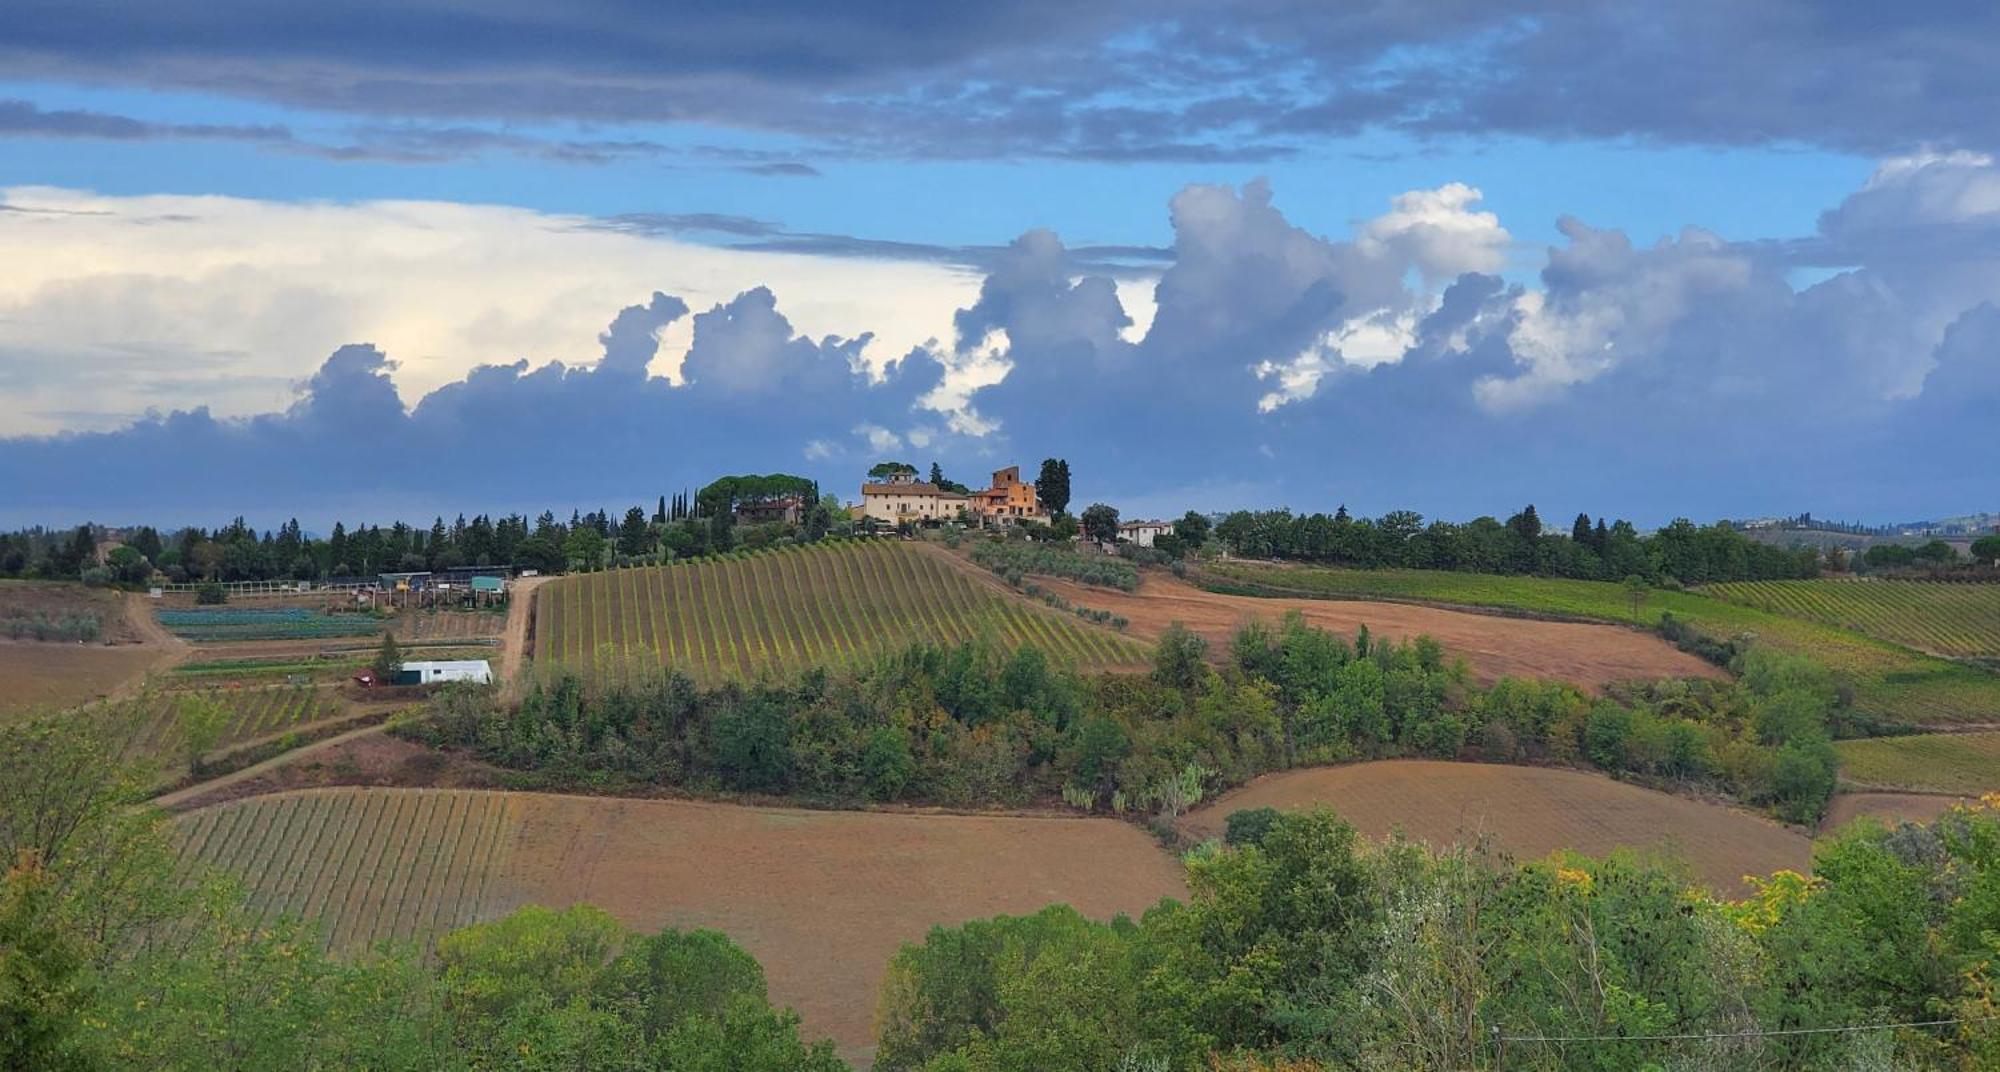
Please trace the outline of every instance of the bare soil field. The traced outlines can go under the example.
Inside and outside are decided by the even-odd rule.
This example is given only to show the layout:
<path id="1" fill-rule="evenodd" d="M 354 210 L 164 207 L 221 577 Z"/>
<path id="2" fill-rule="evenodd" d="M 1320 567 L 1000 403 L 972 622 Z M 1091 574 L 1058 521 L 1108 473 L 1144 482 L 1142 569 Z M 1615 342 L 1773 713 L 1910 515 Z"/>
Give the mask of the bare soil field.
<path id="1" fill-rule="evenodd" d="M 52 619 L 87 616 L 98 620 L 99 628 L 95 643 L 118 644 L 137 643 L 143 639 L 128 617 L 125 596 L 115 590 L 89 588 L 79 584 L 42 581 L 8 581 L 0 581 L 0 626 L 8 619 Z M 11 636 L 8 631 L 0 630 L 0 637 Z"/>
<path id="2" fill-rule="evenodd" d="M 1697 877 L 1725 896 L 1744 893 L 1742 878 L 1783 869 L 1806 871 L 1810 864 L 1810 840 L 1801 833 L 1749 812 L 1622 783 L 1597 774 L 1568 770 L 1420 760 L 1387 760 L 1266 775 L 1186 816 L 1182 827 L 1197 837 L 1221 837 L 1229 813 L 1262 806 L 1291 811 L 1326 805 L 1373 838 L 1396 832 L 1435 843 L 1466 842 L 1487 835 L 1515 859 L 1533 860 L 1564 848 L 1599 856 L 1617 847 L 1660 852 L 1686 863 Z"/>
<path id="3" fill-rule="evenodd" d="M 1225 651 L 1232 632 L 1253 618 L 1274 622 L 1296 608 L 1312 625 L 1352 635 L 1363 624 L 1375 635 L 1405 640 L 1424 633 L 1437 639 L 1451 656 L 1464 658 L 1474 677 L 1485 683 L 1507 676 L 1562 680 L 1592 689 L 1623 680 L 1675 677 L 1725 677 L 1723 671 L 1652 636 L 1617 626 L 1511 618 L 1398 603 L 1250 597 L 1212 593 L 1168 576 L 1148 572 L 1135 594 L 1038 577 L 1035 582 L 1079 606 L 1110 611 L 1129 620 L 1128 634 L 1150 642 L 1176 620 L 1209 640 L 1212 651 Z"/>
<path id="4" fill-rule="evenodd" d="M 1929 823 L 1957 804 L 1970 802 L 1970 798 L 1938 794 L 1881 792 L 1847 792 L 1835 795 L 1822 824 L 1822 830 L 1831 831 L 1857 818 L 1872 817 L 1889 823 L 1904 822 Z"/>
<path id="5" fill-rule="evenodd" d="M 145 598 L 64 583 L 0 581 L 0 613 L 24 622 L 38 616 L 90 615 L 98 619 L 100 634 L 97 640 L 81 643 L 6 639 L 0 634 L 0 718 L 48 708 L 66 708 L 135 692 L 149 673 L 165 668 L 183 656 L 187 646 L 165 632 L 138 603 Z"/>
<path id="6" fill-rule="evenodd" d="M 1166 896 L 1186 896 L 1180 866 L 1134 826 L 1111 820 L 806 811 L 671 801 L 620 800 L 466 790 L 327 789 L 248 798 L 182 815 L 186 855 L 214 862 L 244 877 L 257 907 L 323 919 L 336 946 L 389 936 L 426 938 L 452 926 L 496 917 L 525 904 L 597 903 L 637 929 L 705 927 L 723 930 L 759 959 L 768 973 L 773 1001 L 800 1009 L 807 1036 L 834 1038 L 845 1058 L 865 1064 L 872 1054 L 872 1022 L 882 975 L 893 952 L 932 927 L 1065 902 L 1096 918 L 1141 911 Z"/>
<path id="7" fill-rule="evenodd" d="M 70 643 L 66 644 L 0 641 L 0 718 L 46 708 L 68 708 L 126 692 L 163 662 L 163 649 L 137 644 L 106 645 Z"/>

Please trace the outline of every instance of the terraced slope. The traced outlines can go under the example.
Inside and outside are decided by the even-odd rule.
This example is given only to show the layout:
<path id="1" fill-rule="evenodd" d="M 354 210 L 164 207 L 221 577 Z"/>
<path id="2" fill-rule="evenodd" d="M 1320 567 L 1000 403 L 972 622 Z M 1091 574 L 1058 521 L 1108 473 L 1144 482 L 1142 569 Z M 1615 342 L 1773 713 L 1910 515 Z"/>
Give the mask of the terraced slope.
<path id="1" fill-rule="evenodd" d="M 1773 613 L 1841 627 L 1930 653 L 1960 658 L 2000 658 L 2000 585 L 1988 584 L 1887 580 L 1821 579 L 1796 581 L 1745 582 L 1704 586 L 1702 593 Z"/>
<path id="2" fill-rule="evenodd" d="M 1749 634 L 1774 648 L 1811 657 L 1850 680 L 1858 710 L 1895 722 L 1919 726 L 2000 722 L 2000 674 L 1915 652 L 1910 648 L 1849 629 L 1767 611 L 1690 591 L 1651 591 L 1635 614 L 1629 596 L 1619 583 L 1417 570 L 1356 570 L 1232 562 L 1210 567 L 1207 585 L 1254 594 L 1310 595 L 1322 598 L 1407 600 L 1654 626 L 1666 612 L 1711 637 L 1728 638 Z"/>
<path id="3" fill-rule="evenodd" d="M 262 797 L 196 811 L 180 820 L 182 864 L 199 861 L 219 867 L 242 882 L 261 921 L 287 916 L 322 921 L 325 944 L 350 949 L 383 940 L 422 941 L 497 913 L 485 912 L 493 874 L 504 865 L 514 813 L 523 798 L 493 792 L 412 790 L 330 790 Z"/>
<path id="4" fill-rule="evenodd" d="M 1861 786 L 1978 795 L 2000 792 L 2000 732 L 1933 734 L 1839 742 L 1842 778 Z"/>
<path id="5" fill-rule="evenodd" d="M 1092 667 L 1137 665 L 1145 660 L 1144 647 L 1111 631 L 1032 603 L 975 578 L 938 554 L 892 540 L 819 544 L 728 558 L 565 577 L 537 591 L 533 647 L 536 664 L 602 672 L 634 665 L 672 666 L 708 683 L 821 666 L 839 666 L 917 640 L 949 644 L 984 637 L 1007 648 L 1032 644 L 1064 664 Z"/>
<path id="6" fill-rule="evenodd" d="M 226 751 L 232 746 L 342 714 L 346 707 L 329 690 L 307 686 L 278 686 L 204 691 L 182 690 L 146 694 L 131 701 L 135 710 L 124 714 L 129 720 L 128 757 L 175 757 L 182 747 L 181 704 L 200 697 L 222 705 L 226 712 L 224 726 L 215 743 L 214 752 Z"/>

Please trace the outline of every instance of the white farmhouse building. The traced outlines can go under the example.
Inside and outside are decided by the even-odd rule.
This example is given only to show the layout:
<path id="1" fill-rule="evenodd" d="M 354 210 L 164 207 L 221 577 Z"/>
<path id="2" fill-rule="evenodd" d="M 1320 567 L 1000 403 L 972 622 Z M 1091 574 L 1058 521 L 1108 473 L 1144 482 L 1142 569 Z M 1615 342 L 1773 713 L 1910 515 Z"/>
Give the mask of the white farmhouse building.
<path id="1" fill-rule="evenodd" d="M 1137 520 L 1123 523 L 1119 527 L 1119 535 L 1125 541 L 1144 547 L 1153 547 L 1156 537 L 1174 534 L 1174 524 L 1168 521 L 1154 520 Z"/>

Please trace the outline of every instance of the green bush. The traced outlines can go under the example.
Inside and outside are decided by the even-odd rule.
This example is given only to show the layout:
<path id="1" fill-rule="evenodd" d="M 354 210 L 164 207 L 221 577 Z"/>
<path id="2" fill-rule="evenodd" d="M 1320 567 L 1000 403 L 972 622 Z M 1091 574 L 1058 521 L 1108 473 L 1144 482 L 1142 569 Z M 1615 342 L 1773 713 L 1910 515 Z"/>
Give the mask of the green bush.
<path id="1" fill-rule="evenodd" d="M 1269 830 L 1279 821 L 1282 814 L 1272 807 L 1237 810 L 1228 815 L 1225 822 L 1225 844 L 1237 847 L 1261 844 Z"/>

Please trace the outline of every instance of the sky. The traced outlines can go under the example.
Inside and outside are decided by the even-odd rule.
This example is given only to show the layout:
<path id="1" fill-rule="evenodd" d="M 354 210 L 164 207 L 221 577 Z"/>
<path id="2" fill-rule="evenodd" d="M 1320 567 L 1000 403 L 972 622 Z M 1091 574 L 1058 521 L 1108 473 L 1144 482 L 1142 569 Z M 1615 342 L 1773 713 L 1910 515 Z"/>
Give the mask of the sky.
<path id="1" fill-rule="evenodd" d="M 1980 4 L 1880 5 L 1692 0 L 1685 4 L 1249 3 L 717 4 L 408 0 L 294 6 L 240 1 L 15 0 L 0 45 L 0 525 L 380 522 L 477 512 L 622 508 L 732 472 L 802 472 L 849 499 L 874 461 L 934 462 L 969 484 L 999 466 L 1068 458 L 1079 504 L 1106 500 L 1132 516 L 1252 507 L 1503 516 L 1532 501 L 1546 518 L 1586 512 L 1650 523 L 1798 513 L 1881 522 L 2000 509 L 2000 8 Z"/>

